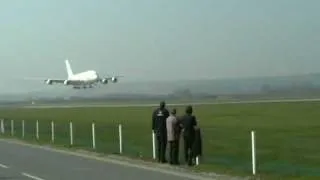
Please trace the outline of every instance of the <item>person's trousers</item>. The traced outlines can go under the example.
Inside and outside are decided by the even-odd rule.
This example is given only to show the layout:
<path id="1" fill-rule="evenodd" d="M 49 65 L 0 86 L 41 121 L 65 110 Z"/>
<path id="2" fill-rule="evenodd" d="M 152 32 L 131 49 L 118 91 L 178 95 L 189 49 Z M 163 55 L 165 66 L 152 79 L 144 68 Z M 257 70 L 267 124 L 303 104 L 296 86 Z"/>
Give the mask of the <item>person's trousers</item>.
<path id="1" fill-rule="evenodd" d="M 167 140 L 167 136 L 166 134 L 164 135 L 158 135 L 157 138 L 157 152 L 158 162 L 160 162 L 165 163 L 166 161 L 166 154 Z"/>
<path id="2" fill-rule="evenodd" d="M 179 141 L 177 140 L 172 140 L 174 141 L 169 141 L 169 145 L 170 151 L 169 149 L 170 159 L 170 164 L 179 164 Z"/>
<path id="3" fill-rule="evenodd" d="M 184 154 L 186 163 L 190 166 L 192 165 L 193 159 L 193 147 L 192 149 L 194 140 L 193 138 L 188 136 L 184 136 Z"/>

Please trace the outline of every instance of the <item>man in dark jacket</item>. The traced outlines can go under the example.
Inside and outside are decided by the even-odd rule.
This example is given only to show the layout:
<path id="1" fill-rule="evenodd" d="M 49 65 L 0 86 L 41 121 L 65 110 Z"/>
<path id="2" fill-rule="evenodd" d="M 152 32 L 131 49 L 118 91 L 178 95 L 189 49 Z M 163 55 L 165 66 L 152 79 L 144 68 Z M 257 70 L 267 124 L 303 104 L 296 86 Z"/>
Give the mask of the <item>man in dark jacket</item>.
<path id="1" fill-rule="evenodd" d="M 200 158 L 202 155 L 202 139 L 201 130 L 198 126 L 195 131 L 195 137 L 193 145 L 193 158 L 198 158 L 196 157 Z"/>
<path id="2" fill-rule="evenodd" d="M 157 152 L 158 162 L 165 163 L 167 162 L 165 155 L 166 155 L 167 139 L 167 135 L 166 120 L 169 116 L 169 111 L 166 109 L 164 100 L 161 102 L 160 103 L 160 107 L 155 110 L 152 115 L 152 129 L 154 132 L 157 138 Z"/>
<path id="3" fill-rule="evenodd" d="M 192 106 L 187 106 L 186 109 L 186 113 L 183 117 L 182 115 L 181 121 L 183 129 L 184 147 L 185 160 L 188 165 L 191 166 L 193 165 L 193 156 L 194 158 L 193 151 L 193 145 L 195 138 L 195 130 L 197 125 L 197 121 L 195 116 L 192 115 L 193 111 Z"/>

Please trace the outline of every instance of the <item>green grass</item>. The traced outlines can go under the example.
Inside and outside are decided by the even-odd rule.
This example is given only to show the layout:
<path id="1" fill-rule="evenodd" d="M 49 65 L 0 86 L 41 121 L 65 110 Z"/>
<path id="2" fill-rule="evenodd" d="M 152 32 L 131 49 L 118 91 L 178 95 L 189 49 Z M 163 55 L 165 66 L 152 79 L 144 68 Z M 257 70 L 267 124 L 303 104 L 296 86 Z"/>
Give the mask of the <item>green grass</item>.
<path id="1" fill-rule="evenodd" d="M 309 177 L 320 176 L 320 140 L 320 103 L 316 102 L 298 103 L 280 103 L 246 104 L 204 105 L 195 106 L 195 114 L 198 118 L 203 134 L 203 140 L 204 156 L 200 166 L 195 168 L 198 170 L 239 175 L 251 175 L 251 142 L 250 131 L 255 129 L 256 133 L 257 172 L 259 176 L 267 178 L 296 179 L 300 177 Z M 135 157 L 142 157 L 146 159 L 151 159 L 152 155 L 151 130 L 151 118 L 152 107 L 108 108 L 95 108 L 41 109 L 0 109 L 0 117 L 15 120 L 15 137 L 21 137 L 21 120 L 25 119 L 25 139 L 29 141 L 35 141 L 35 130 L 36 120 L 39 120 L 40 138 L 39 143 L 51 143 L 51 132 L 50 123 L 53 119 L 55 123 L 55 144 L 69 146 L 69 121 L 73 121 L 74 129 L 74 147 L 92 149 L 91 128 L 92 121 L 96 122 L 96 151 L 103 153 L 119 153 L 118 138 L 118 123 L 123 124 L 123 149 L 124 155 Z M 10 120 L 5 120 L 6 136 L 10 136 Z M 183 113 L 184 107 L 177 107 L 179 114 Z"/>

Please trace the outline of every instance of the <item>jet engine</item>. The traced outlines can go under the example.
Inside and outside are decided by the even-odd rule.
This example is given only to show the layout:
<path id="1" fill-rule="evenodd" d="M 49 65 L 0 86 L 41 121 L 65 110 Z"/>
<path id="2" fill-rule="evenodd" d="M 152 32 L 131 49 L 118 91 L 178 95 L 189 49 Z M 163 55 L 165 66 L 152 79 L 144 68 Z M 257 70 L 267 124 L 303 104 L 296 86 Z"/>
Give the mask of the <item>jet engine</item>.
<path id="1" fill-rule="evenodd" d="M 119 81 L 118 80 L 116 77 L 112 77 L 111 80 L 114 84 L 115 83 Z"/>
<path id="2" fill-rule="evenodd" d="M 48 79 L 45 81 L 46 84 L 51 85 L 52 84 L 52 80 Z"/>
<path id="3" fill-rule="evenodd" d="M 108 83 L 108 79 L 102 79 L 101 81 L 103 84 L 107 84 Z"/>

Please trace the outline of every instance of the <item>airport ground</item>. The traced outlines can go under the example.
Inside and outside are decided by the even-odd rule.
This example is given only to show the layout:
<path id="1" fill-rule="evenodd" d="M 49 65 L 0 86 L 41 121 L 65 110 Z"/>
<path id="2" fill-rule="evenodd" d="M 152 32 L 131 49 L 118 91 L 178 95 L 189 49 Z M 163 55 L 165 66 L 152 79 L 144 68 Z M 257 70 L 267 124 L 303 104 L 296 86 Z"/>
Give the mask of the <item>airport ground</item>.
<path id="1" fill-rule="evenodd" d="M 256 133 L 257 173 L 263 179 L 302 179 L 319 176 L 320 148 L 318 141 L 320 134 L 319 128 L 320 102 L 300 100 L 296 102 L 252 103 L 200 104 L 195 104 L 195 113 L 198 118 L 203 134 L 203 151 L 204 155 L 199 167 L 193 168 L 198 171 L 241 176 L 249 176 L 251 172 L 251 142 L 250 131 L 254 129 Z M 154 107 L 143 106 L 137 107 L 114 107 L 109 106 L 105 107 L 33 108 L 13 108 L 0 110 L 0 116 L 7 119 L 13 119 L 15 123 L 15 137 L 21 137 L 21 120 L 25 120 L 25 141 L 51 144 L 50 121 L 54 121 L 56 125 L 55 132 L 55 145 L 69 147 L 69 120 L 74 123 L 74 147 L 92 151 L 91 126 L 92 121 L 96 123 L 96 151 L 105 154 L 115 154 L 119 153 L 118 138 L 118 124 L 123 124 L 123 155 L 138 159 L 152 161 L 151 124 L 151 113 Z M 35 141 L 35 128 L 36 120 L 39 120 L 39 142 Z M 183 114 L 184 106 L 176 103 L 174 107 L 178 108 L 178 114 Z M 6 133 L 10 137 L 10 121 L 6 121 Z"/>

